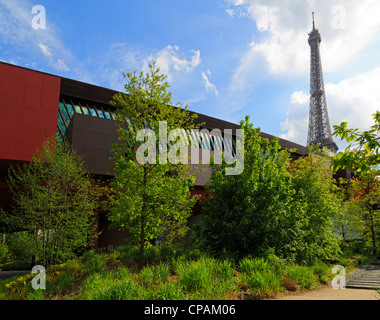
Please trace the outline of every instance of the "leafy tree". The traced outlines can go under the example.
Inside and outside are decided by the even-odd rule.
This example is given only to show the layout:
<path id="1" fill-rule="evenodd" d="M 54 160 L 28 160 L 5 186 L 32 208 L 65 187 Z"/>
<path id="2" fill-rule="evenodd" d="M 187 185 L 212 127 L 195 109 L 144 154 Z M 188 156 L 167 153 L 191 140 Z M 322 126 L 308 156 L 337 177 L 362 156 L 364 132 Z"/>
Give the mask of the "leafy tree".
<path id="1" fill-rule="evenodd" d="M 194 175 L 190 173 L 190 166 L 184 165 L 188 160 L 186 153 L 188 149 L 181 136 L 182 131 L 170 141 L 163 130 L 184 129 L 188 130 L 199 127 L 194 122 L 196 115 L 191 115 L 181 103 L 172 104 L 172 95 L 168 90 L 169 86 L 166 80 L 167 76 L 160 74 L 158 69 L 154 63 L 149 65 L 149 72 L 123 74 L 127 81 L 125 88 L 126 93 L 119 93 L 114 96 L 112 103 L 117 109 L 116 122 L 118 126 L 119 138 L 113 149 L 113 160 L 115 164 L 115 176 L 111 185 L 113 193 L 109 217 L 113 227 L 128 231 L 133 235 L 128 241 L 138 243 L 140 248 L 139 261 L 139 267 L 142 268 L 144 251 L 154 239 L 163 234 L 167 243 L 174 241 L 176 237 L 184 236 L 187 230 L 186 223 L 197 198 L 191 197 L 190 188 L 194 182 Z"/>
<path id="2" fill-rule="evenodd" d="M 200 239 L 200 246 L 215 255 L 226 255 L 239 258 L 249 255 L 257 256 L 269 250 L 273 250 L 276 255 L 295 259 L 301 262 L 309 262 L 314 259 L 321 259 L 337 251 L 337 246 L 330 227 L 331 222 L 330 218 L 335 212 L 333 197 L 330 192 L 331 182 L 331 176 L 326 172 L 328 168 L 315 156 L 297 160 L 292 163 L 289 152 L 281 149 L 276 138 L 270 142 L 266 139 L 261 138 L 259 128 L 253 128 L 248 116 L 241 124 L 245 138 L 244 170 L 242 174 L 233 176 L 225 176 L 226 165 L 211 165 L 212 173 L 207 189 L 208 199 L 204 201 L 202 221 L 197 231 Z"/>
<path id="3" fill-rule="evenodd" d="M 380 210 L 377 209 L 380 197 L 380 187 L 377 176 L 375 177 L 369 173 L 365 175 L 361 175 L 360 179 L 353 179 L 350 186 L 351 192 L 351 197 L 350 202 L 354 204 L 358 209 L 352 212 L 351 217 L 357 233 L 372 242 L 372 252 L 375 256 L 377 252 L 377 238 L 380 228 Z"/>
<path id="4" fill-rule="evenodd" d="M 334 169 L 345 168 L 353 168 L 356 172 L 356 178 L 351 181 L 351 202 L 360 208 L 360 210 L 355 210 L 352 217 L 356 227 L 357 232 L 364 235 L 370 235 L 374 254 L 376 253 L 377 241 L 377 235 L 379 232 L 379 226 L 380 212 L 375 208 L 379 203 L 380 195 L 379 191 L 380 189 L 378 175 L 379 177 L 380 151 L 380 112 L 378 111 L 373 115 L 374 123 L 369 130 L 361 132 L 357 129 L 353 129 L 347 128 L 347 122 L 343 122 L 338 126 L 334 126 L 334 135 L 339 137 L 349 143 L 344 152 L 337 154 L 333 162 Z"/>
<path id="5" fill-rule="evenodd" d="M 42 148 L 37 150 L 31 161 L 22 167 L 11 168 L 9 172 L 9 186 L 12 193 L 12 211 L 2 215 L 1 220 L 13 231 L 27 231 L 34 239 L 37 257 L 41 264 L 48 265 L 66 260 L 75 256 L 75 254 L 85 249 L 92 243 L 95 233 L 96 188 L 86 171 L 82 160 L 71 148 L 67 143 L 56 144 L 54 139 L 46 139 Z"/>
<path id="6" fill-rule="evenodd" d="M 362 236 L 362 232 L 358 232 L 358 218 L 361 214 L 360 208 L 355 200 L 355 197 L 352 197 L 351 186 L 346 179 L 340 178 L 336 183 L 335 193 L 337 197 L 340 201 L 339 209 L 335 218 L 333 221 L 334 232 L 341 237 L 341 239 L 345 242 L 348 240 L 357 238 Z"/>
<path id="7" fill-rule="evenodd" d="M 338 238 L 334 233 L 333 223 L 336 219 L 341 208 L 341 200 L 336 191 L 336 186 L 333 179 L 333 172 L 331 169 L 331 158 L 317 150 L 310 148 L 308 156 L 299 158 L 291 163 L 289 170 L 292 176 L 292 187 L 295 191 L 293 202 L 297 203 L 297 206 L 300 210 L 298 223 L 299 227 L 297 231 L 299 240 L 294 248 L 297 260 L 305 262 L 308 261 L 326 259 L 336 256 L 339 252 L 339 242 Z"/>
<path id="8" fill-rule="evenodd" d="M 333 135 L 339 137 L 349 143 L 348 147 L 344 151 L 337 154 L 333 162 L 333 169 L 336 170 L 340 168 L 351 168 L 360 173 L 366 174 L 367 173 L 372 173 L 379 170 L 380 154 L 380 113 L 378 110 L 373 116 L 374 120 L 374 124 L 369 130 L 361 132 L 357 129 L 353 129 L 347 128 L 347 122 L 343 122 L 339 125 L 335 125 Z"/>

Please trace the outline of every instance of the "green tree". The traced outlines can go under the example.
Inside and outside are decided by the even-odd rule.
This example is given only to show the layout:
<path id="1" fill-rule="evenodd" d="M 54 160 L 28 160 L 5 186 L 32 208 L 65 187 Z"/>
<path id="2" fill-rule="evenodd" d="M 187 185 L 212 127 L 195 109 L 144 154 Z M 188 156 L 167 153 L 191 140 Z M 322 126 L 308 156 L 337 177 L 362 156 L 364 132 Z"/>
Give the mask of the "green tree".
<path id="1" fill-rule="evenodd" d="M 7 224 L 8 230 L 17 231 L 26 231 L 34 237 L 37 259 L 42 265 L 48 265 L 66 260 L 75 256 L 75 254 L 87 248 L 95 236 L 96 189 L 93 182 L 87 173 L 82 160 L 71 148 L 67 143 L 55 144 L 55 139 L 46 139 L 42 148 L 38 149 L 30 162 L 21 167 L 11 168 L 9 172 L 9 185 L 12 195 L 12 211 L 2 215 L 2 222 Z"/>
<path id="2" fill-rule="evenodd" d="M 373 115 L 374 123 L 369 130 L 361 132 L 357 129 L 352 129 L 347 127 L 347 122 L 343 122 L 338 126 L 334 126 L 334 135 L 339 137 L 349 143 L 344 152 L 338 153 L 334 159 L 333 164 L 334 169 L 346 168 L 355 170 L 356 176 L 351 182 L 351 202 L 360 207 L 360 210 L 354 210 L 353 221 L 355 221 L 356 230 L 359 234 L 370 235 L 373 248 L 373 254 L 376 254 L 377 240 L 377 235 L 379 232 L 379 211 L 375 210 L 380 201 L 379 185 L 380 143 L 380 112 L 378 111 Z"/>
<path id="3" fill-rule="evenodd" d="M 339 253 L 339 239 L 334 233 L 334 227 L 333 222 L 337 219 L 341 206 L 341 200 L 336 191 L 337 188 L 333 179 L 333 172 L 331 168 L 331 158 L 317 150 L 310 148 L 308 156 L 299 158 L 291 163 L 289 170 L 292 176 L 292 187 L 295 191 L 295 195 L 293 199 L 300 211 L 297 231 L 299 240 L 294 248 L 296 259 L 303 262 L 331 258 L 335 256 Z"/>
<path id="4" fill-rule="evenodd" d="M 332 164 L 334 170 L 345 168 L 354 169 L 356 172 L 365 174 L 368 173 L 372 173 L 379 171 L 380 155 L 380 112 L 378 111 L 373 115 L 374 121 L 374 125 L 370 127 L 370 130 L 360 132 L 357 128 L 355 129 L 347 128 L 347 122 L 343 122 L 339 125 L 335 125 L 333 135 L 339 137 L 349 143 L 345 151 L 337 154 Z"/>
<path id="5" fill-rule="evenodd" d="M 346 179 L 340 178 L 336 183 L 335 193 L 337 197 L 340 201 L 339 209 L 335 218 L 333 221 L 334 232 L 345 242 L 352 239 L 359 238 L 362 236 L 362 232 L 358 232 L 358 218 L 360 215 L 360 208 L 355 200 L 355 197 L 352 197 L 352 186 Z"/>
<path id="6" fill-rule="evenodd" d="M 139 244 L 140 249 L 139 262 L 139 267 L 142 268 L 144 251 L 157 236 L 164 234 L 164 240 L 169 243 L 185 235 L 187 228 L 187 220 L 195 203 L 196 198 L 191 196 L 190 188 L 194 182 L 194 174 L 190 174 L 190 167 L 186 165 L 188 158 L 186 153 L 188 148 L 180 133 L 170 140 L 162 131 L 170 131 L 174 129 L 183 129 L 190 130 L 199 126 L 195 124 L 196 115 L 191 115 L 181 103 L 172 104 L 172 94 L 168 91 L 169 85 L 166 81 L 167 76 L 159 73 L 159 70 L 154 63 L 149 65 L 148 72 L 123 74 L 127 81 L 125 88 L 125 93 L 119 93 L 114 96 L 112 103 L 117 109 L 116 120 L 118 127 L 119 138 L 113 149 L 113 160 L 115 164 L 115 177 L 111 184 L 113 193 L 109 217 L 113 227 L 129 231 L 132 235 L 127 241 Z M 167 161 L 170 156 L 172 161 Z"/>
<path id="7" fill-rule="evenodd" d="M 351 192 L 351 197 L 350 202 L 354 204 L 359 209 L 352 212 L 352 223 L 354 224 L 356 232 L 364 238 L 369 239 L 372 243 L 372 254 L 376 256 L 377 250 L 377 238 L 380 228 L 380 210 L 377 209 L 380 197 L 380 187 L 378 177 L 370 174 L 363 175 L 363 173 L 359 179 L 353 179 L 350 186 Z"/>
<path id="8" fill-rule="evenodd" d="M 226 165 L 211 165 L 212 173 L 207 189 L 208 199 L 204 201 L 202 221 L 197 230 L 201 247 L 215 255 L 225 254 L 237 258 L 241 258 L 247 255 L 257 256 L 272 249 L 275 254 L 283 257 L 295 259 L 300 262 L 308 262 L 314 259 L 322 259 L 336 251 L 337 247 L 330 226 L 331 222 L 330 218 L 334 210 L 334 202 L 329 190 L 331 178 L 327 179 L 326 167 L 319 161 L 313 161 L 314 157 L 306 158 L 292 162 L 288 151 L 280 149 L 277 137 L 270 142 L 260 137 L 260 128 L 253 128 L 248 117 L 240 124 L 244 131 L 244 170 L 242 174 L 233 176 L 225 176 Z"/>

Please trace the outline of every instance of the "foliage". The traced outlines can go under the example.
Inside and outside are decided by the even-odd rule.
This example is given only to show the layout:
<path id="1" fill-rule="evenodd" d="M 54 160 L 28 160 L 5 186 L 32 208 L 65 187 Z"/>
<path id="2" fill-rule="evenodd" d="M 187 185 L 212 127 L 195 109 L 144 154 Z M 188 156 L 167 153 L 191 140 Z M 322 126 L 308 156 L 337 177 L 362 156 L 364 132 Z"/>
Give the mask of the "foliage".
<path id="1" fill-rule="evenodd" d="M 94 218 L 96 206 L 96 190 L 92 181 L 86 173 L 82 159 L 71 149 L 69 145 L 64 143 L 56 145 L 54 139 L 46 139 L 42 148 L 37 150 L 31 161 L 22 167 L 11 168 L 9 172 L 9 186 L 12 193 L 13 211 L 1 216 L 2 220 L 13 232 L 23 230 L 31 236 L 30 243 L 34 243 L 36 261 L 45 266 L 66 260 L 73 257 L 91 243 L 95 234 L 95 222 Z M 9 250 L 17 250 L 11 246 Z"/>
<path id="2" fill-rule="evenodd" d="M 335 170 L 341 168 L 351 168 L 358 172 L 365 174 L 379 170 L 380 153 L 380 113 L 378 110 L 373 116 L 374 124 L 369 130 L 361 132 L 357 129 L 353 129 L 347 128 L 347 122 L 343 122 L 339 125 L 335 125 L 333 135 L 339 137 L 349 143 L 349 144 L 345 151 L 337 154 L 333 162 L 333 167 Z"/>
<path id="3" fill-rule="evenodd" d="M 377 176 L 376 177 L 371 174 L 361 175 L 360 181 L 359 179 L 354 179 L 351 181 L 350 188 L 351 193 L 350 202 L 354 204 L 357 208 L 351 216 L 355 229 L 361 238 L 370 239 L 372 243 L 372 254 L 376 254 L 378 245 L 377 238 L 380 228 L 380 211 L 375 208 L 379 204 L 380 194 L 380 188 Z"/>
<path id="4" fill-rule="evenodd" d="M 333 222 L 336 218 L 340 209 L 341 204 L 341 200 L 334 191 L 336 187 L 332 178 L 333 172 L 330 167 L 331 159 L 323 154 L 316 151 L 311 148 L 307 157 L 302 157 L 292 162 L 289 169 L 292 176 L 292 188 L 296 191 L 293 200 L 298 209 L 296 227 L 292 229 L 297 233 L 299 241 L 295 242 L 293 247 L 288 246 L 289 252 L 289 256 L 293 256 L 295 260 L 304 263 L 336 257 L 340 252 L 338 238 L 333 232 Z"/>
<path id="5" fill-rule="evenodd" d="M 262 139 L 260 135 L 260 129 L 254 129 L 248 118 L 241 122 L 241 127 L 244 131 L 245 152 L 244 157 L 244 171 L 239 175 L 225 176 L 225 163 L 219 166 L 213 163 L 211 165 L 212 174 L 206 189 L 207 200 L 203 202 L 202 221 L 199 233 L 202 248 L 215 255 L 228 254 L 238 258 L 251 254 L 258 255 L 263 251 L 279 242 L 277 237 L 283 237 L 284 224 L 292 222 L 284 218 L 287 214 L 287 209 L 293 194 L 289 183 L 290 175 L 286 170 L 288 163 L 288 152 L 279 150 L 278 140 L 274 139 L 271 143 L 266 139 Z"/>
<path id="6" fill-rule="evenodd" d="M 183 300 L 202 299 L 213 300 L 236 299 L 259 299 L 272 298 L 284 290 L 293 291 L 317 287 L 319 283 L 324 283 L 332 279 L 331 267 L 321 264 L 308 267 L 296 265 L 290 261 L 279 258 L 272 253 L 263 258 L 246 257 L 237 263 L 227 260 L 218 260 L 201 253 L 196 259 L 189 251 L 183 251 L 168 262 L 160 262 L 150 265 L 146 265 L 139 272 L 128 264 L 123 264 L 121 260 L 122 254 L 128 252 L 127 248 L 121 248 L 112 252 L 98 254 L 94 252 L 86 252 L 82 257 L 71 260 L 65 263 L 51 266 L 46 269 L 46 290 L 33 290 L 31 286 L 32 274 L 0 281 L 0 299 L 52 300 L 63 299 L 96 300 Z M 164 248 L 160 248 L 156 255 L 161 255 Z M 138 256 L 133 263 L 137 264 Z"/>
<path id="7" fill-rule="evenodd" d="M 185 165 L 186 161 L 174 164 L 167 161 L 167 145 L 158 142 L 154 137 L 161 137 L 159 130 L 164 120 L 167 130 L 178 129 L 191 129 L 197 127 L 194 123 L 196 116 L 191 116 L 186 107 L 182 109 L 182 104 L 177 103 L 176 108 L 172 106 L 172 95 L 168 90 L 169 84 L 165 81 L 166 75 L 160 75 L 155 63 L 149 65 L 149 71 L 145 74 L 128 73 L 124 75 L 127 80 L 125 87 L 126 93 L 120 93 L 114 96 L 112 103 L 117 109 L 116 122 L 118 126 L 119 139 L 113 148 L 113 160 L 115 164 L 115 176 L 112 184 L 112 194 L 110 198 L 110 211 L 109 218 L 112 222 L 112 226 L 129 231 L 133 236 L 127 240 L 140 246 L 140 269 L 143 264 L 144 251 L 155 238 L 167 245 L 179 240 L 186 234 L 187 228 L 186 223 L 196 199 L 190 195 L 190 188 L 194 182 L 194 175 L 189 173 L 190 167 Z M 141 143 L 137 141 L 141 132 L 149 132 L 148 141 L 155 140 L 150 145 L 154 150 L 153 154 L 148 150 L 139 154 L 144 159 L 143 163 L 136 160 Z M 176 147 L 179 142 L 178 136 L 174 142 Z M 158 152 L 160 156 L 160 161 L 155 160 Z M 161 157 L 161 153 L 165 153 L 165 161 Z"/>
<path id="8" fill-rule="evenodd" d="M 3 270 L 17 269 L 19 270 L 30 269 L 32 262 L 31 257 L 37 255 L 37 250 L 35 241 L 34 237 L 27 232 L 23 231 L 24 232 L 17 232 L 7 235 L 6 243 L 8 248 L 9 253 L 8 260 L 13 263 L 4 266 Z"/>
<path id="9" fill-rule="evenodd" d="M 200 247 L 216 256 L 225 255 L 238 259 L 246 255 L 259 256 L 271 248 L 276 255 L 294 259 L 302 263 L 324 258 L 337 252 L 338 247 L 330 227 L 331 219 L 336 212 L 337 200 L 329 190 L 333 187 L 330 170 L 321 155 L 310 153 L 309 157 L 299 159 L 292 162 L 288 151 L 280 150 L 278 139 L 274 138 L 271 142 L 261 137 L 259 128 L 254 129 L 248 118 L 240 123 L 245 137 L 244 171 L 241 175 L 229 176 L 224 175 L 225 166 L 211 165 L 212 173 L 207 189 L 208 200 L 204 200 L 202 222 L 197 231 Z"/>
<path id="10" fill-rule="evenodd" d="M 333 227 L 334 231 L 344 242 L 349 241 L 356 239 L 360 239 L 362 237 L 362 233 L 358 231 L 358 218 L 361 214 L 360 206 L 358 204 L 352 196 L 351 188 L 351 184 L 345 179 L 340 178 L 336 185 L 334 192 L 337 197 L 340 201 L 339 210 L 333 221 Z"/>
<path id="11" fill-rule="evenodd" d="M 0 234 L 0 270 L 2 264 L 7 262 L 9 254 L 9 250 L 5 240 L 6 240 L 6 235 L 4 234 Z"/>
<path id="12" fill-rule="evenodd" d="M 338 154 L 333 161 L 334 168 L 348 168 L 356 171 L 356 177 L 351 182 L 351 191 L 349 203 L 356 207 L 351 217 L 355 224 L 355 231 L 360 235 L 371 239 L 372 243 L 372 251 L 375 255 L 377 251 L 377 239 L 379 232 L 380 213 L 375 207 L 379 202 L 380 196 L 378 182 L 380 154 L 380 112 L 378 111 L 373 115 L 374 123 L 369 130 L 361 132 L 357 129 L 353 129 L 347 128 L 347 122 L 343 122 L 338 126 L 334 126 L 334 135 L 339 137 L 349 143 L 349 145 L 344 152 Z"/>

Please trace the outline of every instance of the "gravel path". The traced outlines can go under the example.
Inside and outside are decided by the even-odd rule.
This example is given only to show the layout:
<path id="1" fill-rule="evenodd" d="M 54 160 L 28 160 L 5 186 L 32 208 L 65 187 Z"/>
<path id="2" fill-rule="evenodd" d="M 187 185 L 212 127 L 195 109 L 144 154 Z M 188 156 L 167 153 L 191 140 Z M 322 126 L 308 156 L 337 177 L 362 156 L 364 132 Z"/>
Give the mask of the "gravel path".
<path id="1" fill-rule="evenodd" d="M 330 285 L 317 290 L 309 291 L 305 293 L 301 294 L 291 294 L 284 296 L 280 296 L 275 300 L 380 300 L 380 294 L 377 290 L 365 289 L 355 289 L 351 288 L 339 289 L 335 289 Z M 367 275 L 372 271 L 377 272 L 379 269 L 379 265 L 366 265 L 362 267 L 350 273 L 350 274 L 346 279 L 346 285 L 351 281 L 356 281 Z"/>
<path id="2" fill-rule="evenodd" d="M 281 296 L 275 300 L 380 300 L 380 295 L 376 290 L 360 289 L 335 289 L 331 287 L 326 287 L 322 289 L 310 291 L 306 293 L 298 295 L 293 295 Z"/>

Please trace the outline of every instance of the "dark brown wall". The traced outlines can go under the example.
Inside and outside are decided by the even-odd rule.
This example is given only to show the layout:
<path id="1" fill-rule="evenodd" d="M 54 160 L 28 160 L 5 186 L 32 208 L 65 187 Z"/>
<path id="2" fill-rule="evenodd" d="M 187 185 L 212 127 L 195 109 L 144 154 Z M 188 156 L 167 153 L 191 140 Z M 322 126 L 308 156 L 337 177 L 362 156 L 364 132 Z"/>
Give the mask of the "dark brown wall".
<path id="1" fill-rule="evenodd" d="M 100 175 L 113 175 L 113 164 L 110 159 L 112 144 L 117 141 L 117 134 L 115 122 L 111 120 L 99 118 L 78 114 L 74 114 L 72 121 L 70 123 L 68 130 L 68 139 L 78 154 L 84 157 L 85 164 L 90 173 Z"/>

